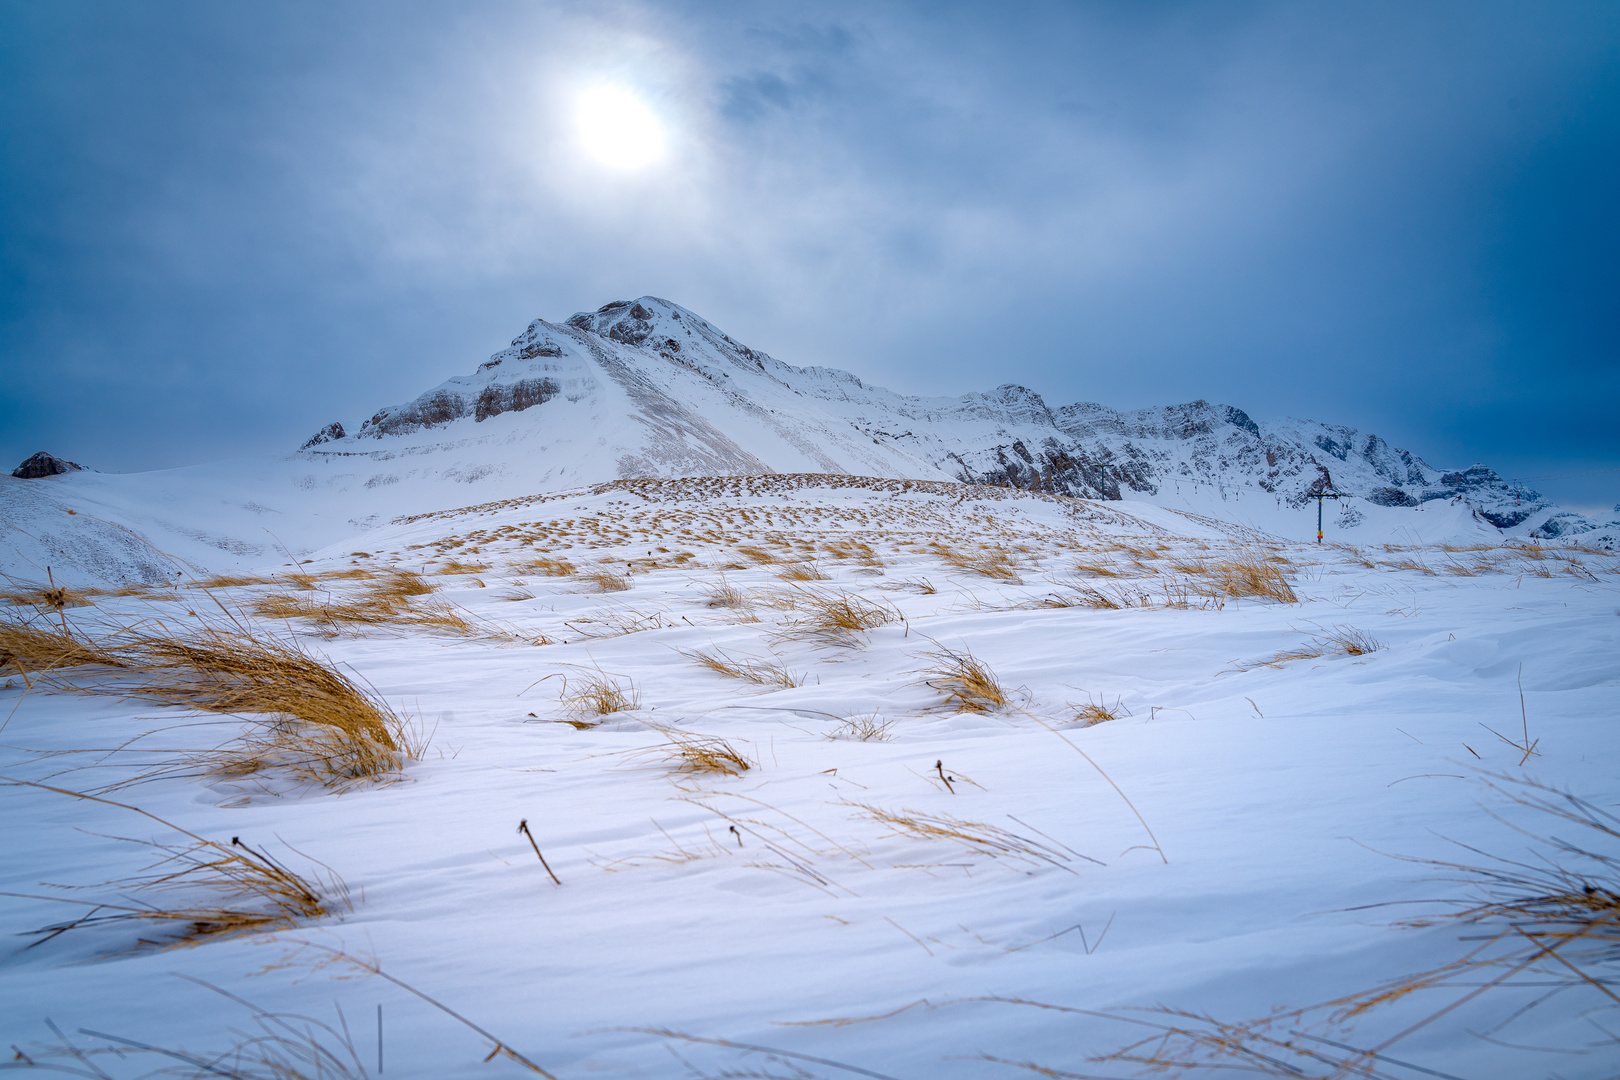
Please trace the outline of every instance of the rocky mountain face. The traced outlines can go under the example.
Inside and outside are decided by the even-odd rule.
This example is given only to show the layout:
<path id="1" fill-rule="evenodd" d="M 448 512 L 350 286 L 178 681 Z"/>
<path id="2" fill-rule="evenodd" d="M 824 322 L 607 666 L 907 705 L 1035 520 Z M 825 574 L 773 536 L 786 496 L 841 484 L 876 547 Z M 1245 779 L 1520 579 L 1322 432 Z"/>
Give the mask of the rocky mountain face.
<path id="1" fill-rule="evenodd" d="M 517 473 L 556 463 L 561 452 L 571 454 L 573 480 L 803 471 L 949 480 L 1016 487 L 1094 499 L 1168 501 L 1196 496 L 1274 498 L 1281 505 L 1301 506 L 1319 493 L 1337 493 L 1383 507 L 1414 507 L 1439 500 L 1462 504 L 1494 528 L 1542 538 L 1578 536 L 1606 525 L 1557 509 L 1535 491 L 1509 482 L 1482 464 L 1459 470 L 1440 469 L 1368 432 L 1307 420 L 1257 421 L 1237 407 L 1200 401 L 1124 413 L 1092 402 L 1050 407 L 1037 392 L 1014 384 L 951 399 L 908 396 L 871 386 L 841 369 L 794 367 L 741 344 L 686 308 L 646 295 L 553 323 L 538 319 L 469 376 L 453 378 L 404 404 L 380 409 L 352 436 L 331 424 L 304 445 L 305 453 L 392 456 L 390 444 L 415 455 L 474 442 L 505 447 L 488 467 Z M 533 458 L 536 438 L 545 457 Z"/>
<path id="2" fill-rule="evenodd" d="M 60 475 L 84 469 L 79 464 L 59 458 L 41 450 L 27 458 L 12 471 L 11 476 L 20 479 L 40 479 L 51 476 Z"/>

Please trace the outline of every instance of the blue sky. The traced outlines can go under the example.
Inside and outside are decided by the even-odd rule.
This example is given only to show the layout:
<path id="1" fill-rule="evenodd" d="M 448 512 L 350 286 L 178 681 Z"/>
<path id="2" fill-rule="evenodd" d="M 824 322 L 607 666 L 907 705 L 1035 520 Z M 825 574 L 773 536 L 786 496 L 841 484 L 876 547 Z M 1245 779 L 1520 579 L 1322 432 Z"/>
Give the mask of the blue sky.
<path id="1" fill-rule="evenodd" d="M 351 423 L 478 363 L 528 323 L 651 292 L 680 303 L 788 363 L 837 365 L 900 391 L 948 395 L 1019 381 L 1058 404 L 1087 399 L 1126 409 L 1207 397 L 1264 418 L 1301 415 L 1375 431 L 1442 467 L 1483 461 L 1577 506 L 1612 506 L 1620 487 L 1620 4 L 1442 3 L 731 4 L 727 3 L 93 3 L 2 0 L 0 37 L 0 460 L 44 449 L 114 472 L 286 449 L 332 418 Z M 641 169 L 612 169 L 585 152 L 574 119 L 581 91 L 608 84 L 635 95 L 658 120 L 665 153 Z"/>

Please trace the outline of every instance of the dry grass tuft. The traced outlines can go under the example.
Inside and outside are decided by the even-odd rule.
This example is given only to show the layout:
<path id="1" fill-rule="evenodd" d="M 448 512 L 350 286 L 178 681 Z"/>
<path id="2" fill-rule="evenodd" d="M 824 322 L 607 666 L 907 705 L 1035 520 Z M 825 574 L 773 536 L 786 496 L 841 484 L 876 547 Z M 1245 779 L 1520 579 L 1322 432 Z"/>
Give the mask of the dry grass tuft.
<path id="1" fill-rule="evenodd" d="M 1320 639 L 1324 645 L 1332 650 L 1351 656 L 1360 656 L 1369 654 L 1387 648 L 1383 644 L 1366 632 L 1352 627 L 1340 625 L 1335 627 Z"/>
<path id="2" fill-rule="evenodd" d="M 804 675 L 789 670 L 780 660 L 737 659 L 718 649 L 710 650 L 683 651 L 682 655 L 719 675 L 760 685 L 784 688 L 795 688 L 804 684 Z"/>
<path id="3" fill-rule="evenodd" d="M 1279 667 L 1288 662 L 1321 658 L 1330 655 L 1364 656 L 1386 648 L 1383 644 L 1364 631 L 1348 626 L 1340 625 L 1325 633 L 1311 638 L 1301 645 L 1280 651 L 1262 659 L 1237 664 L 1235 670 L 1243 671 L 1258 667 Z"/>
<path id="4" fill-rule="evenodd" d="M 942 694 L 944 706 L 966 712 L 985 713 L 1001 710 L 1010 703 L 1009 696 L 988 666 L 964 647 L 961 652 L 943 647 L 923 655 L 934 664 L 926 670 L 925 684 Z"/>
<path id="5" fill-rule="evenodd" d="M 666 624 L 660 612 L 643 612 L 628 607 L 611 610 L 599 609 L 567 621 L 563 624 L 582 637 L 596 639 L 622 636 L 663 628 Z"/>
<path id="6" fill-rule="evenodd" d="M 890 605 L 874 603 L 844 590 L 830 591 L 800 590 L 792 605 L 800 617 L 787 623 L 783 632 L 786 637 L 810 637 L 831 645 L 848 647 L 863 644 L 868 631 L 901 620 L 901 614 Z"/>
<path id="7" fill-rule="evenodd" d="M 44 627 L 8 617 L 0 619 L 0 671 L 14 670 L 32 685 L 32 675 L 48 675 L 59 670 L 88 666 L 116 669 L 124 664 L 116 653 L 87 638 L 53 627 Z"/>
<path id="8" fill-rule="evenodd" d="M 1020 606 L 1041 609 L 1084 608 L 1100 610 L 1115 610 L 1132 606 L 1145 606 L 1146 600 L 1145 594 L 1134 593 L 1122 586 L 1096 587 L 1079 583 L 1059 583 L 1059 588 L 1038 599 Z"/>
<path id="9" fill-rule="evenodd" d="M 32 787 L 136 813 L 182 835 L 188 842 L 176 844 L 118 838 L 154 851 L 158 858 L 135 876 L 91 886 L 68 887 L 114 892 L 118 899 L 80 900 L 54 896 L 41 897 L 88 908 L 86 915 L 31 932 L 40 943 L 70 931 L 101 925 L 154 925 L 170 932 L 163 943 L 140 938 L 142 945 L 188 944 L 223 935 L 282 929 L 312 921 L 352 907 L 345 884 L 328 869 L 301 875 L 264 851 L 255 850 L 234 836 L 229 845 L 203 838 L 139 808 L 100 797 L 31 782 L 3 779 L 4 783 Z"/>
<path id="10" fill-rule="evenodd" d="M 896 721 L 892 719 L 883 719 L 878 711 L 864 714 L 855 714 L 840 720 L 835 728 L 827 734 L 827 739 L 838 740 L 867 741 L 887 741 L 892 738 L 891 729 Z"/>
<path id="11" fill-rule="evenodd" d="M 741 608 L 748 605 L 748 596 L 740 589 L 730 583 L 721 575 L 718 583 L 709 589 L 705 602 L 708 607 L 733 608 Z"/>
<path id="12" fill-rule="evenodd" d="M 24 588 L 19 591 L 0 593 L 0 599 L 15 606 L 32 606 L 39 609 L 51 611 L 59 614 L 68 608 L 90 606 L 92 602 L 87 593 L 64 586 L 53 586 L 48 587 Z"/>
<path id="13" fill-rule="evenodd" d="M 604 568 L 593 570 L 579 574 L 579 579 L 592 585 L 600 592 L 608 592 L 627 591 L 633 586 L 628 575 L 615 572 Z"/>
<path id="14" fill-rule="evenodd" d="M 333 634 L 363 626 L 398 626 L 423 628 L 470 636 L 485 632 L 450 604 L 442 602 L 419 602 L 414 599 L 431 594 L 435 589 L 419 576 L 410 572 L 394 571 L 375 579 L 364 591 L 345 600 L 328 593 L 321 599 L 286 593 L 272 593 L 254 600 L 251 610 L 262 617 L 281 620 L 302 619 Z"/>
<path id="15" fill-rule="evenodd" d="M 1297 603 L 1298 599 L 1281 566 L 1276 562 L 1256 551 L 1244 550 L 1223 559 L 1210 561 L 1205 579 L 1223 595 L 1235 598 L 1263 598 L 1285 603 Z"/>
<path id="16" fill-rule="evenodd" d="M 569 722 L 578 728 L 594 726 L 602 717 L 637 710 L 641 707 L 641 694 L 628 677 L 614 676 L 597 669 L 578 671 L 571 680 L 566 677 L 561 702 L 565 709 L 577 719 Z"/>
<path id="17" fill-rule="evenodd" d="M 209 774 L 235 778 L 270 769 L 335 788 L 396 773 L 406 759 L 419 755 L 406 722 L 378 699 L 321 659 L 292 642 L 252 635 L 237 622 L 199 623 L 175 632 L 158 623 L 107 635 L 97 640 L 0 621 L 0 656 L 49 690 L 116 696 L 243 717 L 250 727 L 239 739 L 162 764 L 153 775 Z"/>
<path id="18" fill-rule="evenodd" d="M 667 739 L 666 745 L 658 750 L 673 771 L 682 773 L 739 776 L 753 768 L 754 763 L 750 761 L 726 740 L 715 736 L 698 735 L 665 725 L 651 725 Z"/>
<path id="19" fill-rule="evenodd" d="M 1019 584 L 1021 580 L 1010 553 L 1003 549 L 986 546 L 972 553 L 958 551 L 938 544 L 936 551 L 940 559 L 950 566 L 974 572 L 993 579 Z"/>
<path id="20" fill-rule="evenodd" d="M 776 555 L 757 545 L 740 545 L 735 548 L 736 552 L 751 564 L 761 566 L 771 565 L 779 561 Z"/>
<path id="21" fill-rule="evenodd" d="M 463 562 L 452 559 L 446 561 L 436 572 L 441 575 L 455 575 L 474 574 L 486 572 L 491 568 L 489 564 Z"/>
<path id="22" fill-rule="evenodd" d="M 975 854 L 1037 864 L 1045 864 L 1072 872 L 1070 855 L 1050 845 L 986 823 L 969 821 L 942 814 L 928 814 L 904 808 L 897 812 L 886 810 L 869 804 L 852 802 L 844 804 L 858 811 L 861 816 L 889 827 L 893 834 L 926 840 L 945 840 L 953 842 Z"/>
<path id="23" fill-rule="evenodd" d="M 1087 702 L 1080 704 L 1068 703 L 1074 711 L 1074 721 L 1085 727 L 1132 716 L 1130 710 L 1123 706 L 1122 699 L 1117 699 L 1111 706 L 1101 699 L 1093 700 L 1088 698 Z"/>
<path id="24" fill-rule="evenodd" d="M 777 575 L 783 580 L 792 581 L 822 581 L 829 580 L 828 576 L 814 560 L 790 564 Z"/>
<path id="25" fill-rule="evenodd" d="M 239 575 L 219 575 L 194 583 L 190 587 L 204 590 L 208 590 L 263 585 L 271 583 L 271 579 L 255 576 Z"/>
<path id="26" fill-rule="evenodd" d="M 513 564 L 514 568 L 522 572 L 552 577 L 569 577 L 576 573 L 576 566 L 566 559 L 557 559 L 545 557 L 538 557 Z"/>
<path id="27" fill-rule="evenodd" d="M 1616 1006 L 1613 971 L 1620 954 L 1620 817 L 1579 796 L 1527 779 L 1489 774 L 1488 786 L 1511 803 L 1550 819 L 1560 831 L 1575 827 L 1574 837 L 1541 835 L 1490 812 L 1519 838 L 1528 837 L 1540 848 L 1526 858 L 1501 858 L 1463 844 L 1467 851 L 1488 861 L 1483 865 L 1427 859 L 1404 859 L 1440 869 L 1469 890 L 1444 917 L 1412 920 L 1404 925 L 1430 926 L 1449 921 L 1469 926 L 1464 954 L 1441 967 L 1397 978 L 1363 992 L 1305 1008 L 1280 1010 L 1260 1019 L 1230 1022 L 1192 1011 L 1160 1008 L 1150 1011 L 1163 1019 L 1132 1021 L 1155 1029 L 1154 1034 L 1090 1061 L 1186 1070 L 1203 1069 L 1295 1077 L 1392 1077 L 1384 1065 L 1443 1075 L 1399 1060 L 1389 1053 L 1400 1040 L 1430 1027 L 1465 1002 L 1476 1002 L 1463 1029 L 1474 1038 L 1483 1027 L 1497 1047 L 1534 1053 L 1591 1054 L 1605 1046 L 1620 1050 L 1620 1040 L 1609 1027 L 1597 1027 L 1603 1038 L 1594 1042 L 1588 1033 L 1574 1046 L 1549 1045 L 1542 1035 L 1532 1047 L 1513 1037 L 1509 1025 L 1556 996 L 1565 1015 L 1590 1017 Z M 1420 994 L 1431 997 L 1429 1010 L 1398 1018 L 1400 1033 L 1363 1049 L 1353 1044 L 1356 1023 L 1396 1002 L 1412 1009 Z M 1519 1068 L 1507 1067 L 1505 1075 L 1543 1074 L 1543 1062 L 1528 1058 Z M 1477 1012 L 1497 999 L 1498 1023 Z M 1007 1000 L 1012 1004 L 1064 1009 L 1035 1002 Z"/>

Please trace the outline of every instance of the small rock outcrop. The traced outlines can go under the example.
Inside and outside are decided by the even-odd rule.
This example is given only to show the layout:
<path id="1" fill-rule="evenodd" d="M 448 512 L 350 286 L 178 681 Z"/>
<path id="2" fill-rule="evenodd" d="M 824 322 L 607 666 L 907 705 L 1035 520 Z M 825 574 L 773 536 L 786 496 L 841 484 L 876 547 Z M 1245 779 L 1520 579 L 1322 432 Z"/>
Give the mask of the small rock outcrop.
<path id="1" fill-rule="evenodd" d="M 301 445 L 300 449 L 308 449 L 317 445 L 342 439 L 346 437 L 346 432 L 341 422 L 334 421 L 321 429 Z"/>
<path id="2" fill-rule="evenodd" d="M 59 458 L 41 450 L 23 461 L 11 474 L 14 478 L 25 479 L 37 479 L 66 473 L 83 469 L 79 464 Z"/>

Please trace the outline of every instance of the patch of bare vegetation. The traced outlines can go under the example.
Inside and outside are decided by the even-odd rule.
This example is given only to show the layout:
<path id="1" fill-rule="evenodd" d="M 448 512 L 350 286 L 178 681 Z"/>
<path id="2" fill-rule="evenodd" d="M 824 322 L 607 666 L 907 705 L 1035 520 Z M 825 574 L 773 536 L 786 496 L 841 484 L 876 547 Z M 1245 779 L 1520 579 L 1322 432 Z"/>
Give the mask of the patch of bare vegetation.
<path id="1" fill-rule="evenodd" d="M 943 647 L 922 655 L 932 663 L 925 671 L 925 684 L 942 695 L 944 707 L 966 712 L 983 713 L 998 711 L 1010 705 L 1010 697 L 989 667 L 965 647 L 959 651 Z"/>
<path id="2" fill-rule="evenodd" d="M 1369 655 L 1387 647 L 1366 632 L 1350 626 L 1341 625 L 1311 637 L 1300 645 L 1280 651 L 1262 659 L 1239 663 L 1234 670 L 1248 670 L 1258 667 L 1280 667 L 1289 662 L 1322 658 L 1326 656 L 1339 655 L 1356 657 Z"/>
<path id="3" fill-rule="evenodd" d="M 1088 701 L 1079 704 L 1069 703 L 1069 707 L 1073 710 L 1074 722 L 1083 728 L 1131 716 L 1131 711 L 1123 705 L 1122 699 L 1117 698 L 1111 705 L 1101 698 L 1091 698 L 1088 694 Z"/>
<path id="4" fill-rule="evenodd" d="M 786 566 L 778 575 L 782 580 L 791 581 L 822 581 L 829 580 L 828 576 L 814 560 L 802 562 L 792 563 Z"/>
<path id="5" fill-rule="evenodd" d="M 1241 550 L 1222 559 L 1209 559 L 1204 579 L 1224 596 L 1236 598 L 1257 598 L 1274 600 L 1280 603 L 1297 603 L 1298 599 L 1285 573 L 1285 564 L 1257 550 Z"/>
<path id="6" fill-rule="evenodd" d="M 810 638 L 828 645 L 851 647 L 864 644 L 870 630 L 902 620 L 901 614 L 892 605 L 876 603 L 844 590 L 819 590 L 801 589 L 791 598 L 795 617 L 786 622 L 782 632 L 784 636 Z"/>
<path id="7" fill-rule="evenodd" d="M 949 815 L 925 813 L 908 809 L 892 811 L 868 804 L 852 802 L 845 804 L 858 811 L 860 816 L 888 827 L 894 835 L 915 839 L 952 842 L 974 854 L 999 859 L 1009 859 L 1029 864 L 1044 864 L 1071 872 L 1072 852 L 1067 853 L 1052 844 L 1014 833 L 991 824 L 960 819 Z"/>
<path id="8" fill-rule="evenodd" d="M 606 638 L 623 636 L 662 628 L 668 625 L 661 612 L 644 612 L 631 608 L 620 608 L 609 610 L 596 610 L 568 621 L 564 625 L 584 638 Z"/>
<path id="9" fill-rule="evenodd" d="M 155 621 L 96 637 L 0 620 L 0 668 L 14 668 L 38 689 L 128 698 L 243 717 L 247 731 L 221 746 L 183 753 L 157 766 L 148 775 L 211 775 L 231 778 L 272 771 L 333 788 L 392 776 L 420 751 L 409 724 L 374 695 L 296 643 L 254 633 L 236 620 L 202 621 L 175 630 Z"/>
<path id="10" fill-rule="evenodd" d="M 753 768 L 754 764 L 727 740 L 719 737 L 692 733 L 667 725 L 650 725 L 667 739 L 665 744 L 649 752 L 657 755 L 663 763 L 674 772 L 692 774 L 712 774 L 724 776 L 739 776 Z"/>
<path id="11" fill-rule="evenodd" d="M 308 596 L 285 592 L 268 593 L 252 601 L 250 610 L 262 617 L 283 620 L 300 619 L 333 634 L 365 627 L 399 627 L 420 628 L 467 636 L 495 633 L 488 628 L 477 625 L 455 606 L 442 601 L 423 601 L 418 598 L 432 594 L 434 588 L 418 575 L 402 571 L 394 571 L 376 577 L 359 593 L 345 596 L 332 593 Z"/>
<path id="12" fill-rule="evenodd" d="M 992 579 L 1015 584 L 1022 583 L 1015 562 L 1010 552 L 1002 548 L 991 546 L 982 546 L 974 550 L 959 550 L 937 543 L 934 551 L 942 561 L 955 568 L 970 571 Z"/>
<path id="13" fill-rule="evenodd" d="M 629 575 L 611 570 L 604 567 L 579 574 L 577 579 L 594 587 L 595 591 L 604 593 L 611 592 L 628 591 L 632 586 Z"/>
<path id="14" fill-rule="evenodd" d="M 1448 1076 L 1395 1058 L 1399 1043 L 1419 1031 L 1435 1036 L 1434 1025 L 1462 1004 L 1472 1002 L 1465 1026 L 1471 1038 L 1486 1030 L 1496 1047 L 1532 1054 L 1613 1056 L 1620 1051 L 1620 1036 L 1597 1018 L 1620 1007 L 1612 988 L 1620 958 L 1620 817 L 1584 798 L 1530 779 L 1491 775 L 1489 787 L 1512 804 L 1544 818 L 1560 835 L 1544 835 L 1488 810 L 1519 839 L 1529 837 L 1536 849 L 1527 857 L 1502 857 L 1460 844 L 1483 863 L 1406 859 L 1445 872 L 1443 880 L 1465 887 L 1447 915 L 1409 920 L 1407 926 L 1463 925 L 1465 950 L 1458 959 L 1433 969 L 1396 978 L 1365 991 L 1304 1008 L 1281 1010 L 1258 1019 L 1227 1021 L 1193 1010 L 1160 1008 L 1132 1020 L 1154 1030 L 1148 1037 L 1088 1060 L 1094 1064 L 1131 1064 L 1157 1070 L 1239 1072 L 1284 1077 L 1390 1077 L 1387 1067 Z M 1565 1014 L 1589 1020 L 1579 1045 L 1548 1045 L 1545 1034 L 1533 1046 L 1514 1036 L 1512 1025 L 1554 998 Z M 1396 1020 L 1397 1034 L 1370 1044 L 1356 1032 L 1397 1002 L 1408 1011 Z M 1545 1073 L 1526 1056 L 1515 1074 Z M 1043 1003 L 1008 1000 L 1012 1004 L 1069 1011 Z M 1065 1075 L 1028 1062 L 1034 1071 Z M 1498 1019 L 1480 1013 L 1494 1006 Z"/>
<path id="15" fill-rule="evenodd" d="M 642 701 L 640 691 L 629 677 L 612 675 L 600 670 L 581 669 L 571 677 L 565 676 L 561 704 L 570 717 L 566 722 L 579 729 L 595 726 L 605 717 L 640 709 Z"/>
<path id="16" fill-rule="evenodd" d="M 564 558 L 537 557 L 513 563 L 514 568 L 522 572 L 551 577 L 571 577 L 577 572 L 576 565 Z"/>
<path id="17" fill-rule="evenodd" d="M 734 657 L 716 648 L 709 650 L 682 651 L 682 655 L 703 667 L 721 676 L 764 686 L 772 686 L 780 688 L 794 688 L 804 684 L 804 676 L 787 668 L 779 659 L 768 660 Z"/>
<path id="18" fill-rule="evenodd" d="M 887 741 L 893 737 L 891 730 L 896 721 L 892 719 L 884 719 L 877 710 L 870 713 L 856 714 L 840 719 L 834 728 L 828 733 L 827 738 L 832 740 L 869 741 Z"/>
<path id="19" fill-rule="evenodd" d="M 329 868 L 299 874 L 278 859 L 233 837 L 229 845 L 206 839 L 139 808 L 92 795 L 32 782 L 3 779 L 4 783 L 31 787 L 138 814 L 182 836 L 185 842 L 173 843 L 117 838 L 146 849 L 154 860 L 136 875 L 88 886 L 54 886 L 72 892 L 96 891 L 102 898 L 88 901 L 61 895 L 37 897 L 89 909 L 80 917 L 30 932 L 41 943 L 71 931 L 111 925 L 141 927 L 140 945 L 176 945 L 247 932 L 277 930 L 307 923 L 352 908 L 346 885 Z M 157 942 L 144 935 L 154 932 L 162 937 Z"/>

